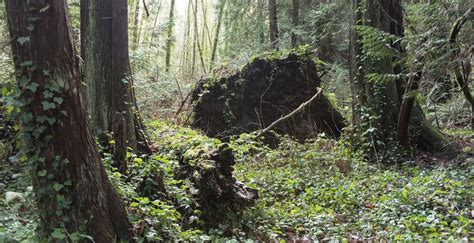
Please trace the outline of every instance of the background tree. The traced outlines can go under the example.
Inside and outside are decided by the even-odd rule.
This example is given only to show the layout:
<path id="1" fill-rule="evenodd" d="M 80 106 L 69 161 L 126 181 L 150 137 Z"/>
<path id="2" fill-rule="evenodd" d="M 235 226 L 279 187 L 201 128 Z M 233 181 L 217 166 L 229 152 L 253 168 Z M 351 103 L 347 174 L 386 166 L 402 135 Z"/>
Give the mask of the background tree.
<path id="1" fill-rule="evenodd" d="M 211 64 L 211 69 L 214 64 L 216 57 L 217 49 L 219 42 L 219 38 L 222 24 L 222 20 L 224 12 L 225 4 L 226 4 L 226 0 L 221 0 L 219 4 L 218 11 L 217 23 L 216 27 L 216 31 L 212 47 L 211 60 L 210 58 Z"/>
<path id="2" fill-rule="evenodd" d="M 352 72 L 353 98 L 356 105 L 354 112 L 354 125 L 362 141 L 366 143 L 374 155 L 390 155 L 397 146 L 397 127 L 402 126 L 411 126 L 414 130 L 413 136 L 415 145 L 426 150 L 439 152 L 447 150 L 449 142 L 426 119 L 417 102 L 412 100 L 412 111 L 401 110 L 408 113 L 401 116 L 408 116 L 409 120 L 399 119 L 401 105 L 404 95 L 412 95 L 405 92 L 407 84 L 402 73 L 405 67 L 400 65 L 400 56 L 403 52 L 400 43 L 386 37 L 387 47 L 386 43 L 374 44 L 377 40 L 373 38 L 375 32 L 380 31 L 402 38 L 404 34 L 402 7 L 400 0 L 381 1 L 375 0 L 367 0 L 364 7 L 359 1 L 352 1 L 352 11 L 364 9 L 364 14 L 354 13 L 355 21 L 360 23 L 359 32 L 363 32 L 362 38 L 351 37 Z M 377 52 L 369 50 L 374 47 L 378 48 Z M 408 74 L 413 76 L 415 71 Z M 400 122 L 408 122 L 400 125 Z"/>
<path id="3" fill-rule="evenodd" d="M 299 0 L 293 0 L 292 16 L 293 30 L 291 37 L 291 44 L 294 49 L 297 45 L 298 41 L 298 36 L 296 32 L 298 32 L 299 18 L 299 14 L 300 10 L 299 5 Z"/>
<path id="4" fill-rule="evenodd" d="M 268 0 L 269 12 L 269 26 L 270 46 L 274 49 L 278 49 L 278 43 L 279 33 L 278 26 L 277 1 L 275 0 Z"/>
<path id="5" fill-rule="evenodd" d="M 133 90 L 129 58 L 128 25 L 127 14 L 128 4 L 127 0 L 99 0 L 95 1 L 81 0 L 81 29 L 83 34 L 81 35 L 82 57 L 84 61 L 84 79 L 87 85 L 86 92 L 87 106 L 94 130 L 98 134 L 114 131 L 114 122 L 116 114 L 123 116 L 125 123 L 124 128 L 126 136 L 126 144 L 134 148 L 145 148 L 146 139 L 142 131 L 141 122 L 137 115 Z M 109 95 L 104 95 L 104 91 L 109 91 Z"/>
<path id="6" fill-rule="evenodd" d="M 79 68 L 79 61 L 76 55 L 66 1 L 62 0 L 29 1 L 5 0 L 10 35 L 13 39 L 12 48 L 17 78 L 18 92 L 18 102 L 23 102 L 19 114 L 23 127 L 24 150 L 30 160 L 37 204 L 41 221 L 39 228 L 41 233 L 40 238 L 48 239 L 53 236 L 57 240 L 65 239 L 80 240 L 80 233 L 90 234 L 97 242 L 112 242 L 118 239 L 130 240 L 130 226 L 122 201 L 110 183 L 100 159 L 94 139 L 87 124 L 86 110 L 82 93 L 82 87 Z"/>
<path id="7" fill-rule="evenodd" d="M 174 37 L 173 36 L 174 18 L 175 4 L 175 0 L 171 0 L 171 5 L 169 15 L 169 21 L 167 29 L 167 34 L 166 47 L 166 52 L 165 71 L 169 73 L 170 67 L 171 51 Z"/>

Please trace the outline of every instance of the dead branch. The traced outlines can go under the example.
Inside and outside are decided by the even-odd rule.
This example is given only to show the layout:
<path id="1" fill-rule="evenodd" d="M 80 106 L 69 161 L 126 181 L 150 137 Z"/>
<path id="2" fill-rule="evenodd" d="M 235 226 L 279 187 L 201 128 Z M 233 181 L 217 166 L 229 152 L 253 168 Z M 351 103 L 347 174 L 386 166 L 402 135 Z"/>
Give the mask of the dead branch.
<path id="1" fill-rule="evenodd" d="M 317 88 L 317 92 L 312 98 L 307 101 L 303 103 L 296 109 L 287 115 L 282 117 L 275 121 L 269 126 L 266 128 L 260 131 L 260 133 L 255 137 L 257 138 L 261 137 L 261 136 L 269 131 L 277 125 L 282 122 L 292 117 L 303 110 L 304 108 L 310 104 L 322 93 L 322 89 L 321 88 Z"/>

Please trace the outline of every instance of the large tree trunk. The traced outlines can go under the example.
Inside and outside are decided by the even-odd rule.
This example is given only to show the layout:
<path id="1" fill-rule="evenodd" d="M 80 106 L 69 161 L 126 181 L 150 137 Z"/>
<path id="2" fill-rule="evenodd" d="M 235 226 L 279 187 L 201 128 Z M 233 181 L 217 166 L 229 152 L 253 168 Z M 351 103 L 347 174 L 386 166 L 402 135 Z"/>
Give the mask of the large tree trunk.
<path id="1" fill-rule="evenodd" d="M 126 122 L 125 128 L 127 145 L 133 148 L 139 147 L 138 143 L 144 141 L 138 141 L 137 137 L 141 137 L 137 132 L 135 128 L 138 124 L 135 118 L 134 103 L 134 99 L 132 87 L 128 49 L 128 35 L 127 0 L 81 0 L 82 37 L 81 42 L 84 64 L 84 79 L 87 85 L 86 91 L 87 105 L 88 112 L 91 118 L 92 126 L 97 134 L 101 134 L 104 132 L 111 132 L 114 126 L 113 122 L 116 113 L 122 113 Z"/>
<path id="2" fill-rule="evenodd" d="M 388 148 L 397 144 L 397 129 L 402 99 L 405 91 L 406 80 L 402 79 L 383 82 L 370 82 L 365 75 L 375 73 L 382 75 L 387 74 L 401 74 L 403 67 L 395 65 L 396 61 L 391 58 L 375 59 L 366 56 L 363 61 L 359 58 L 362 54 L 356 33 L 352 30 L 351 43 L 351 76 L 354 101 L 354 125 L 359 138 L 371 144 L 372 154 L 390 153 Z M 385 1 L 367 0 L 364 17 L 357 13 L 353 13 L 354 22 L 362 19 L 362 25 L 374 27 L 391 34 L 402 37 L 404 32 L 401 0 L 389 0 Z M 434 152 L 442 152 L 449 148 L 449 141 L 427 122 L 422 110 L 415 100 L 404 104 L 413 107 L 412 109 L 402 109 L 403 114 L 408 112 L 410 124 L 414 131 L 413 142 L 418 148 Z M 352 12 L 360 8 L 361 3 L 356 0 L 352 0 Z M 393 44 L 392 48 L 401 49 L 397 44 Z"/>
<path id="3" fill-rule="evenodd" d="M 32 167 L 32 174 L 38 210 L 41 221 L 39 225 L 40 237 L 48 241 L 54 228 L 61 228 L 64 235 L 79 232 L 91 235 L 98 242 L 111 242 L 122 239 L 130 240 L 130 226 L 122 201 L 110 183 L 100 159 L 94 139 L 88 125 L 79 70 L 79 62 L 76 54 L 65 0 L 32 0 L 28 1 L 6 0 L 6 5 L 10 35 L 17 40 L 11 43 L 21 100 L 26 103 L 21 110 L 24 140 Z M 80 229 L 85 226 L 85 232 Z"/>
<path id="4" fill-rule="evenodd" d="M 269 30 L 270 42 L 270 46 L 274 49 L 278 49 L 278 38 L 279 36 L 277 16 L 277 5 L 276 0 L 270 0 L 268 1 L 269 5 Z"/>

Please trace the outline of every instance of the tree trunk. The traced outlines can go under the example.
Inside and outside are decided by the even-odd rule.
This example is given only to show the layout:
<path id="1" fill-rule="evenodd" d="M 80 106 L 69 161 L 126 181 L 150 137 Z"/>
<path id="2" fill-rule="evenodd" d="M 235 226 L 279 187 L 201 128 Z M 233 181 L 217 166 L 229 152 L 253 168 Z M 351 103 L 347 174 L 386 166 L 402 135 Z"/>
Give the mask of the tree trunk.
<path id="1" fill-rule="evenodd" d="M 134 19 L 133 34 L 133 47 L 134 49 L 138 46 L 139 42 L 139 31 L 140 13 L 140 0 L 136 0 L 135 11 Z"/>
<path id="2" fill-rule="evenodd" d="M 299 0 L 293 0 L 292 17 L 292 21 L 293 27 L 294 29 L 298 28 L 299 22 Z M 298 44 L 298 36 L 293 30 L 291 37 L 291 41 L 293 49 L 294 48 L 296 48 Z"/>
<path id="3" fill-rule="evenodd" d="M 211 60 L 211 69 L 214 64 L 216 56 L 217 49 L 219 38 L 221 27 L 224 10 L 226 2 L 226 0 L 221 0 L 219 7 L 218 19 L 217 20 L 216 32 L 214 38 L 212 49 Z"/>
<path id="4" fill-rule="evenodd" d="M 370 153 L 376 156 L 383 154 L 390 156 L 391 148 L 397 145 L 397 130 L 402 100 L 405 94 L 406 86 L 406 80 L 402 79 L 383 82 L 372 82 L 367 80 L 366 75 L 375 73 L 379 75 L 400 74 L 404 68 L 394 64 L 398 61 L 391 58 L 374 59 L 366 56 L 363 61 L 359 58 L 362 54 L 357 35 L 352 30 L 351 43 L 351 69 L 352 90 L 354 98 L 354 126 L 360 140 L 371 144 Z M 352 13 L 356 21 L 362 19 L 362 25 L 374 27 L 391 34 L 402 37 L 404 32 L 401 0 L 390 0 L 384 1 L 368 0 L 366 3 L 364 16 L 360 18 L 358 13 Z M 433 152 L 443 152 L 449 148 L 449 141 L 438 131 L 427 122 L 422 110 L 415 100 L 406 100 L 402 117 L 409 117 L 409 126 L 414 128 L 413 143 L 419 148 Z M 360 4 L 357 0 L 352 1 L 352 11 L 357 10 Z M 397 44 L 393 44 L 393 48 L 403 51 Z"/>
<path id="5" fill-rule="evenodd" d="M 200 60 L 202 67 L 204 73 L 207 73 L 206 68 L 205 61 L 204 63 L 203 49 L 201 43 L 199 39 L 198 17 L 197 13 L 198 7 L 198 0 L 195 0 L 194 3 L 193 9 L 194 21 L 194 36 L 195 44 L 197 47 L 198 52 L 200 57 Z"/>
<path id="6" fill-rule="evenodd" d="M 173 42 L 173 36 L 174 16 L 175 0 L 171 0 L 170 12 L 169 17 L 169 21 L 167 29 L 167 33 L 166 52 L 166 58 L 165 62 L 166 72 L 169 72 L 170 66 L 171 51 Z"/>
<path id="7" fill-rule="evenodd" d="M 364 97 L 358 95 L 362 93 L 360 90 L 363 86 L 358 82 L 363 80 L 363 70 L 358 68 L 361 63 L 361 47 L 359 43 L 360 39 L 357 33 L 354 28 L 362 19 L 359 9 L 361 5 L 360 0 L 351 0 L 351 8 L 350 27 L 349 58 L 349 77 L 351 85 L 352 103 L 352 108 L 353 112 L 352 121 L 353 124 L 360 124 L 359 112 L 355 112 L 359 104 L 363 102 L 358 99 Z"/>
<path id="8" fill-rule="evenodd" d="M 469 103 L 471 107 L 471 130 L 474 130 L 474 99 L 469 87 L 469 77 L 471 69 L 469 61 L 460 60 L 458 67 L 455 67 L 454 70 L 455 78 L 465 98 Z M 451 31 L 450 36 L 450 43 L 454 49 L 455 47 L 457 43 L 457 38 L 463 26 L 469 19 L 473 19 L 474 15 L 474 7 L 470 7 L 463 15 L 456 20 Z M 459 48 L 454 51 L 455 54 L 459 55 L 461 51 L 460 52 Z"/>
<path id="9" fill-rule="evenodd" d="M 414 73 L 410 74 L 410 76 L 406 85 L 400 108 L 398 119 L 397 130 L 397 135 L 399 142 L 402 146 L 409 147 L 409 131 L 410 119 L 414 104 L 415 100 L 415 93 L 418 89 L 422 74 L 421 70 L 416 70 L 418 71 L 413 70 Z M 419 69 L 417 62 L 413 66 L 414 69 Z"/>
<path id="10" fill-rule="evenodd" d="M 123 114 L 126 123 L 127 145 L 136 149 L 139 142 L 137 133 L 135 127 L 139 124 L 135 121 L 134 100 L 132 85 L 128 48 L 128 30 L 127 7 L 127 0 L 82 0 L 82 4 L 81 8 L 88 8 L 82 11 L 82 26 L 83 33 L 81 41 L 84 63 L 84 79 L 87 85 L 86 91 L 87 105 L 88 111 L 94 131 L 98 134 L 105 132 L 112 132 L 114 125 L 114 117 L 117 112 Z M 107 96 L 103 93 L 108 91 Z"/>
<path id="11" fill-rule="evenodd" d="M 264 12 L 265 5 L 264 0 L 257 0 L 257 33 L 258 43 L 262 44 L 262 45 L 266 43 L 266 40 L 265 36 L 267 32 L 266 30 L 266 26 L 265 21 L 266 23 L 266 18 Z"/>
<path id="12" fill-rule="evenodd" d="M 269 29 L 270 41 L 270 45 L 272 49 L 278 49 L 278 41 L 279 33 L 278 29 L 277 10 L 277 5 L 276 0 L 270 0 L 268 1 L 269 5 Z"/>
<path id="13" fill-rule="evenodd" d="M 23 137 L 32 168 L 32 176 L 38 210 L 41 222 L 39 226 L 40 236 L 45 241 L 57 241 L 60 237 L 69 238 L 73 234 L 78 232 L 90 235 L 98 242 L 113 242 L 119 240 L 131 240 L 130 225 L 121 199 L 111 185 L 100 159 L 95 142 L 87 121 L 79 67 L 79 61 L 75 52 L 66 0 L 33 0 L 27 1 L 5 0 L 10 35 L 17 40 L 12 43 L 12 50 L 17 76 L 20 98 L 27 104 L 22 107 L 20 115 L 23 127 Z M 56 228 L 55 239 L 51 235 Z M 56 234 L 59 228 L 62 235 Z M 85 226 L 85 232 L 81 229 Z"/>

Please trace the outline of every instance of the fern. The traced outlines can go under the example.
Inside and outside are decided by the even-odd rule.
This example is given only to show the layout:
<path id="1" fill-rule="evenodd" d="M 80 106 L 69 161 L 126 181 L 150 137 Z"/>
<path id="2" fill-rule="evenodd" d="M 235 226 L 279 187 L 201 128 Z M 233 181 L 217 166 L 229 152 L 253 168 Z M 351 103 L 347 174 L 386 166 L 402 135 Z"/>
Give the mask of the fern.
<path id="1" fill-rule="evenodd" d="M 360 43 L 362 47 L 362 51 L 364 56 L 372 58 L 377 59 L 391 58 L 397 54 L 397 50 L 391 47 L 392 43 L 402 40 L 399 37 L 395 36 L 376 28 L 368 26 L 358 25 L 354 27 L 354 28 L 361 37 Z"/>
<path id="2" fill-rule="evenodd" d="M 369 81 L 369 82 L 380 83 L 385 83 L 395 81 L 403 77 L 402 76 L 401 74 L 391 74 L 387 73 L 383 74 L 375 73 L 371 73 L 366 75 L 365 74 L 365 79 Z"/>

